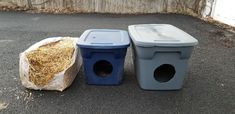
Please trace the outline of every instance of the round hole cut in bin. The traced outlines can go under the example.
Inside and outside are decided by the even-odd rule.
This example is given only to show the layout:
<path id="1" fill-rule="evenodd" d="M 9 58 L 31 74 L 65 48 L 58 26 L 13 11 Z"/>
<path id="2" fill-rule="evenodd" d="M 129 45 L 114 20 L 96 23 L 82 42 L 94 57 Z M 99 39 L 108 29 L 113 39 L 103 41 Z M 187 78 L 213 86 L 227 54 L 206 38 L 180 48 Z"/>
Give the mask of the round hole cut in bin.
<path id="1" fill-rule="evenodd" d="M 109 29 L 90 29 L 85 31 L 77 41 L 77 45 L 80 49 L 83 61 L 84 71 L 86 82 L 87 84 L 94 85 L 120 85 L 123 79 L 124 65 L 127 48 L 129 47 L 130 43 L 128 32 L 123 30 Z"/>
<path id="2" fill-rule="evenodd" d="M 132 45 L 134 65 L 136 69 L 135 71 L 139 84 L 142 89 L 149 90 L 174 90 L 181 89 L 182 87 L 187 68 L 188 61 L 191 55 L 194 46 L 198 44 L 198 41 L 190 35 L 178 28 L 172 25 L 166 24 L 140 24 L 138 25 L 130 25 L 128 28 L 130 36 L 132 40 Z"/>
<path id="3" fill-rule="evenodd" d="M 162 83 L 167 82 L 173 78 L 175 74 L 175 70 L 174 66 L 173 66 L 169 64 L 164 64 L 160 66 L 154 71 L 154 77 L 156 81 L 157 79 L 157 81 Z"/>
<path id="4" fill-rule="evenodd" d="M 111 63 L 105 60 L 99 60 L 101 61 L 97 61 L 94 65 L 94 68 L 93 69 L 97 76 L 104 77 L 108 76 L 112 73 L 113 69 L 113 67 Z"/>

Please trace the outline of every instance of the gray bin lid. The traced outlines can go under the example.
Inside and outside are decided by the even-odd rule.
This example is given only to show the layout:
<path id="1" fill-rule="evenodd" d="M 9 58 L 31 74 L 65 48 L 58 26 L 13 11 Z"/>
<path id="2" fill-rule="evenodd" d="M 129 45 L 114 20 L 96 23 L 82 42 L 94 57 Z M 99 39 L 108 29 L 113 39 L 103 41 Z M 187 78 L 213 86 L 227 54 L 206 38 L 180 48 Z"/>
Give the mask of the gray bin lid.
<path id="1" fill-rule="evenodd" d="M 78 40 L 77 43 L 78 47 L 88 48 L 105 49 L 123 48 L 127 48 L 130 44 L 129 36 L 127 31 L 122 30 L 110 29 L 89 29 L 84 32 Z"/>
<path id="2" fill-rule="evenodd" d="M 172 25 L 166 24 L 141 24 L 137 25 L 130 25 L 128 28 L 130 36 L 132 39 L 135 45 L 146 47 L 163 46 L 170 47 L 189 46 L 194 46 L 198 44 L 198 40 L 194 38 L 190 35 L 178 28 Z"/>

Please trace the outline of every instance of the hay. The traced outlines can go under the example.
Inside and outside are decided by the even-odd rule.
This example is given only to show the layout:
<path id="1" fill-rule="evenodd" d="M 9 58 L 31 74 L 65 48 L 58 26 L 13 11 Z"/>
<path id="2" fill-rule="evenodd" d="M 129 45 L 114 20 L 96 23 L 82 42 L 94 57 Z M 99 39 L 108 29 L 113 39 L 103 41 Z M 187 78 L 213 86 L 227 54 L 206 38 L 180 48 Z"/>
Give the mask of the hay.
<path id="1" fill-rule="evenodd" d="M 33 82 L 36 86 L 44 86 L 47 84 L 54 78 L 55 74 L 59 73 L 59 72 L 63 71 L 68 68 L 72 61 L 72 56 L 74 52 L 74 44 L 72 39 L 66 38 L 67 39 L 63 39 L 56 42 L 50 43 L 46 45 L 44 45 L 35 50 L 26 53 L 26 56 L 29 62 L 29 81 Z"/>

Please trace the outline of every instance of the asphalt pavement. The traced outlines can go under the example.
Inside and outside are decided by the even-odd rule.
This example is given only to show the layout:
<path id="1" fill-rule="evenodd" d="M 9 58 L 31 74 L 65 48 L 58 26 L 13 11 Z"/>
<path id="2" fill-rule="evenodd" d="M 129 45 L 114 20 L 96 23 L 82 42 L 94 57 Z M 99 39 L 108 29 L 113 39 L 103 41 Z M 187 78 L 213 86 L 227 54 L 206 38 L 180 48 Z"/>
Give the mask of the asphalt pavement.
<path id="1" fill-rule="evenodd" d="M 184 15 L 172 14 L 157 14 L 135 15 L 92 14 L 70 14 L 72 15 L 59 14 L 55 15 L 51 14 L 35 14 L 16 12 L 0 12 L 0 113 L 5 114 L 57 114 L 96 113 L 100 114 L 115 113 L 123 113 L 132 114 L 140 113 L 159 114 L 163 113 L 172 114 L 176 113 L 185 114 L 196 113 L 194 114 L 203 113 L 220 114 L 224 113 L 229 114 L 235 113 L 235 33 L 227 31 L 194 17 Z M 86 29 L 97 28 L 110 28 L 127 30 L 128 25 L 135 24 L 141 24 L 146 23 L 164 23 L 171 24 L 187 32 L 199 40 L 199 45 L 195 47 L 189 61 L 188 70 L 186 74 L 184 84 L 182 89 L 178 91 L 147 91 L 140 89 L 134 72 L 131 52 L 129 47 L 125 63 L 124 82 L 119 86 L 97 86 L 85 85 L 83 67 L 79 72 L 76 78 L 71 86 L 63 92 L 51 91 L 36 91 L 27 89 L 22 86 L 19 77 L 19 54 L 33 44 L 45 38 L 57 36 L 66 36 L 79 37 Z"/>

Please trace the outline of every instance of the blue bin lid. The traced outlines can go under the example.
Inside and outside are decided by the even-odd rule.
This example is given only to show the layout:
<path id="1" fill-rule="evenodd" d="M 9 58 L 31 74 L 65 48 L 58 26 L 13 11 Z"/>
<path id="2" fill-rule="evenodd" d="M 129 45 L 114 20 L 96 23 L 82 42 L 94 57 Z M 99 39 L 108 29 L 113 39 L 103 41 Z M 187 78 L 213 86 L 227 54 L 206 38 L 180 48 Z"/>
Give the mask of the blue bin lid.
<path id="1" fill-rule="evenodd" d="M 126 48 L 130 45 L 130 41 L 129 37 L 128 32 L 123 30 L 107 29 L 89 29 L 84 32 L 79 39 L 78 38 L 77 45 L 80 47 L 88 48 L 105 49 L 122 48 Z"/>

